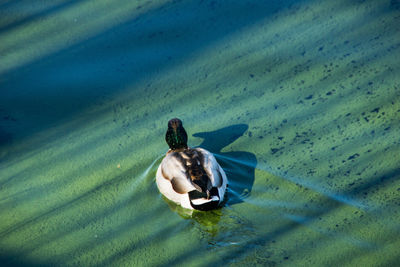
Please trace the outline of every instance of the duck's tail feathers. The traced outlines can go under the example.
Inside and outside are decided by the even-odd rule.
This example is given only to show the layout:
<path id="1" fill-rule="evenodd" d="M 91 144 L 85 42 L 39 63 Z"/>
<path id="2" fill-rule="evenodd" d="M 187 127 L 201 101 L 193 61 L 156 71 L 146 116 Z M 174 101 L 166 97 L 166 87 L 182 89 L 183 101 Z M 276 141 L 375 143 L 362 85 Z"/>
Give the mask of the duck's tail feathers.
<path id="1" fill-rule="evenodd" d="M 218 207 L 221 201 L 217 188 L 213 187 L 209 192 L 209 194 L 195 190 L 189 192 L 189 198 L 191 206 L 195 209 L 204 211 L 214 209 Z"/>

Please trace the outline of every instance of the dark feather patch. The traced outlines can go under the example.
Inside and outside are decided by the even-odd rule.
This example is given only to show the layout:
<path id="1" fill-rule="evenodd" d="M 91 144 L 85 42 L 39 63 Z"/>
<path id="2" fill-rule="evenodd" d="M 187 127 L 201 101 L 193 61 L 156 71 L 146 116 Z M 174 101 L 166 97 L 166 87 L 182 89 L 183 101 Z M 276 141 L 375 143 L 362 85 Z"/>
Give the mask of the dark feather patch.
<path id="1" fill-rule="evenodd" d="M 222 180 L 222 175 L 219 169 L 217 170 L 218 178 L 216 177 L 215 179 L 217 183 L 215 186 L 218 187 L 222 186 L 222 182 L 223 178 Z"/>
<path id="2" fill-rule="evenodd" d="M 203 164 L 204 160 L 200 152 L 199 154 L 196 150 L 190 149 L 186 149 L 183 153 L 188 157 L 186 164 L 187 168 L 187 171 L 192 182 L 194 184 L 201 188 L 202 189 L 198 191 L 205 192 L 207 192 L 212 188 L 211 181 L 203 167 Z"/>
<path id="3" fill-rule="evenodd" d="M 189 199 L 192 200 L 203 198 L 207 198 L 207 194 L 202 192 L 196 191 L 198 190 L 192 190 L 194 191 L 190 191 L 189 194 Z"/>
<path id="4" fill-rule="evenodd" d="M 184 185 L 180 183 L 179 182 L 177 179 L 173 178 L 171 181 L 172 186 L 175 192 L 182 194 L 186 193 L 188 192 Z"/>
<path id="5" fill-rule="evenodd" d="M 202 165 L 204 161 L 203 156 L 194 149 L 187 148 L 182 150 L 178 152 L 179 151 L 172 152 L 171 156 L 175 157 L 182 165 L 185 169 L 185 174 L 188 179 L 196 189 L 200 192 L 208 193 L 212 186 L 211 181 L 208 176 Z"/>
<path id="6" fill-rule="evenodd" d="M 193 203 L 193 200 L 206 197 L 206 194 L 193 190 L 188 193 L 189 195 L 190 204 L 194 209 L 199 210 L 205 211 L 214 209 L 218 208 L 220 202 L 216 200 L 214 200 L 207 202 L 203 204 L 197 205 Z M 218 189 L 214 187 L 210 190 L 211 195 L 214 196 L 218 196 L 219 199 Z"/>

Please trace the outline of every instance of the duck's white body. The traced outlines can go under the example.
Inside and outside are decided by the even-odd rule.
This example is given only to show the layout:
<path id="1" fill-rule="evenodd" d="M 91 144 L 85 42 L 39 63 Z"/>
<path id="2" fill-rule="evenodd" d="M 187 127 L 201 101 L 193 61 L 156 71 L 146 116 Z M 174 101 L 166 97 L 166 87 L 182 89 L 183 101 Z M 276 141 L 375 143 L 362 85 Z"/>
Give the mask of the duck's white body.
<path id="1" fill-rule="evenodd" d="M 210 207 L 216 207 L 222 203 L 228 182 L 226 175 L 224 171 L 217 162 L 213 154 L 206 150 L 201 148 L 186 148 L 178 150 L 169 150 L 160 165 L 157 171 L 156 178 L 157 185 L 159 190 L 165 197 L 187 209 L 195 209 L 206 210 Z M 200 194 L 201 189 L 193 180 L 194 174 L 198 173 L 198 170 L 204 170 L 206 174 L 202 176 L 201 180 L 206 182 L 210 192 L 207 188 L 208 197 L 204 197 L 204 189 L 201 196 L 197 195 L 193 198 L 193 194 Z"/>

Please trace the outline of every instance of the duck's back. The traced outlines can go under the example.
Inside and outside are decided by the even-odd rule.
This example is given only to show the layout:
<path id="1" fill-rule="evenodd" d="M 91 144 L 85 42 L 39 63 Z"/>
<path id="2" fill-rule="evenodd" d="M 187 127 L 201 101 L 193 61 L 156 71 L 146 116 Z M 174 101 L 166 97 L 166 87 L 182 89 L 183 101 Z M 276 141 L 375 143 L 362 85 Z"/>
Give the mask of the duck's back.
<path id="1" fill-rule="evenodd" d="M 159 168 L 157 175 L 157 184 L 161 193 L 170 199 L 177 203 L 182 202 L 182 194 L 186 194 L 190 192 L 199 192 L 204 195 L 205 193 L 209 197 L 210 192 L 221 191 L 220 193 L 224 193 L 227 183 L 225 174 L 222 169 L 216 161 L 215 157 L 208 151 L 201 148 L 188 148 L 180 150 L 169 151 L 163 160 Z M 180 203 L 182 206 L 186 206 L 184 204 Z"/>

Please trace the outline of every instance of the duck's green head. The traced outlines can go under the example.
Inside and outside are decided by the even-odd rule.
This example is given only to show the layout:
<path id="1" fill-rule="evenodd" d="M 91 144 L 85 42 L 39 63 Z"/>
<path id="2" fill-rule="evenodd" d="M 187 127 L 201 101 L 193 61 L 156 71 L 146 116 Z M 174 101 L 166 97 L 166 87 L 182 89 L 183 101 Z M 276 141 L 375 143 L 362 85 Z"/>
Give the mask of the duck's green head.
<path id="1" fill-rule="evenodd" d="M 166 133 L 166 141 L 170 148 L 170 149 L 174 150 L 176 149 L 187 148 L 187 134 L 185 130 L 182 125 L 182 121 L 179 118 L 175 118 L 168 121 L 168 129 Z"/>

